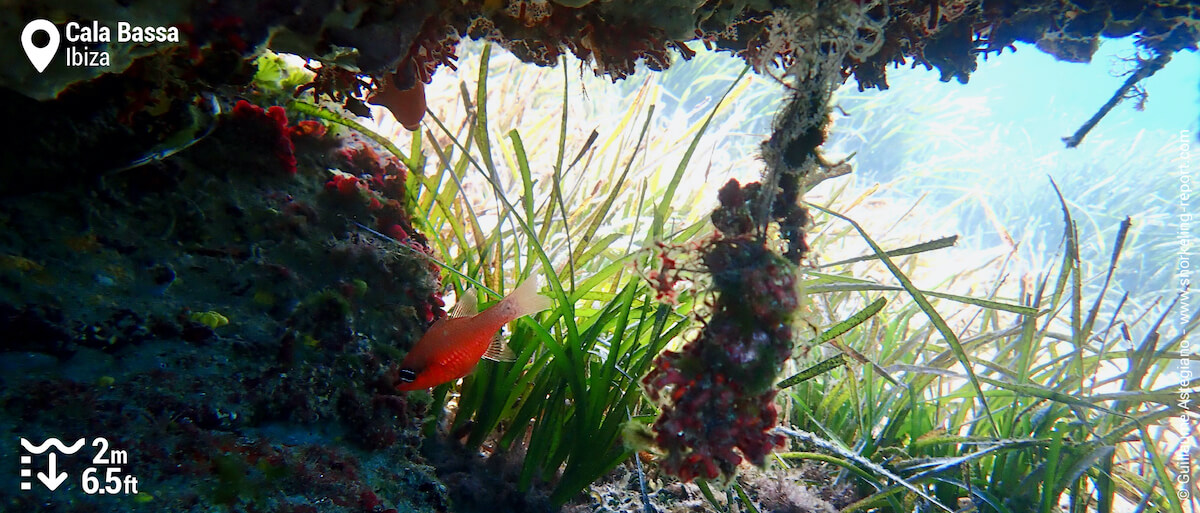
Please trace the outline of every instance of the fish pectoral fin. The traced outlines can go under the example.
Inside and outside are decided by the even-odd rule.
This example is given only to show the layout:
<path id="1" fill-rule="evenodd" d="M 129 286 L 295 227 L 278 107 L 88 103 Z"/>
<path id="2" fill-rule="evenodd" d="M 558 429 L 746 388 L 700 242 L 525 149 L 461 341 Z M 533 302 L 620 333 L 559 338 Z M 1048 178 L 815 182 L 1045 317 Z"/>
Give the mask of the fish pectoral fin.
<path id="1" fill-rule="evenodd" d="M 516 355 L 508 345 L 506 339 L 498 333 L 490 343 L 482 358 L 489 360 L 500 362 L 512 362 L 516 360 Z"/>
<path id="2" fill-rule="evenodd" d="M 449 317 L 454 318 L 475 316 L 478 312 L 477 303 L 477 295 L 474 289 L 470 289 L 463 294 L 448 313 Z"/>

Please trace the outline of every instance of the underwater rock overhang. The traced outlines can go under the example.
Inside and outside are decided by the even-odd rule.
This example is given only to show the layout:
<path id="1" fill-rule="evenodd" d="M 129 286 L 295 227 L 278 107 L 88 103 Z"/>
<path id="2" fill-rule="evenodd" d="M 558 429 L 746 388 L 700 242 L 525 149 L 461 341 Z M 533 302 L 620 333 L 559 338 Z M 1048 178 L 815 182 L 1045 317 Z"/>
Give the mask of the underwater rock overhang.
<path id="1" fill-rule="evenodd" d="M 110 54 L 107 67 L 66 66 L 64 55 L 40 73 L 20 51 L 0 52 L 0 91 L 7 91 L 0 112 L 28 123 L 30 128 L 0 144 L 19 151 L 11 168 L 52 171 L 62 163 L 44 140 L 54 134 L 82 132 L 68 153 L 85 154 L 95 146 L 127 148 L 126 156 L 138 156 L 159 142 L 129 126 L 139 114 L 144 125 L 185 125 L 191 120 L 180 104 L 208 92 L 230 96 L 247 83 L 254 69 L 250 60 L 262 47 L 317 60 L 349 73 L 388 78 L 392 88 L 403 90 L 430 78 L 442 64 L 452 66 L 461 36 L 494 41 L 523 60 L 540 65 L 555 65 L 567 51 L 593 64 L 594 72 L 619 79 L 633 72 L 638 61 L 657 71 L 669 67 L 674 52 L 686 59 L 694 53 L 688 42 L 732 53 L 764 73 L 778 72 L 800 82 L 808 77 L 801 61 L 835 53 L 842 82 L 853 75 L 860 88 L 887 88 L 886 66 L 911 63 L 937 69 L 942 80 L 967 81 L 981 54 L 998 53 L 1019 41 L 1030 43 L 1062 60 L 1087 61 L 1101 38 L 1136 35 L 1138 46 L 1158 55 L 1195 48 L 1200 35 L 1200 1 L 1062 0 L 1043 2 L 1015 0 L 848 0 L 824 4 L 814 12 L 811 2 L 717 1 L 499 1 L 421 0 L 408 3 L 290 0 L 265 3 L 191 0 L 51 3 L 22 0 L 0 13 L 0 38 L 20 42 L 23 28 L 33 19 L 46 18 L 63 28 L 70 22 L 107 28 L 123 21 L 137 27 L 170 27 L 181 33 L 177 42 L 117 43 L 64 42 L 61 46 L 81 46 Z M 363 82 L 338 79 L 318 91 L 361 108 Z M 77 168 L 86 173 L 117 162 L 82 162 Z M 108 133 L 88 133 L 97 124 L 110 127 Z"/>
<path id="2" fill-rule="evenodd" d="M 335 75 L 317 91 L 361 110 L 366 84 L 353 76 L 387 77 L 392 87 L 403 91 L 419 80 L 428 82 L 441 65 L 453 66 L 456 45 L 462 36 L 496 42 L 526 62 L 555 66 L 568 51 L 592 64 L 596 73 L 619 79 L 633 72 L 638 61 L 657 71 L 669 67 L 674 52 L 687 59 L 695 52 L 688 45 L 700 44 L 738 56 L 763 73 L 777 73 L 799 82 L 811 77 L 804 62 L 834 55 L 841 82 L 853 76 L 861 88 L 887 88 L 886 66 L 908 64 L 936 68 L 942 80 L 967 81 L 980 55 L 999 53 L 1019 41 L 1030 43 L 1064 61 L 1087 61 L 1102 37 L 1136 36 L 1136 45 L 1160 56 L 1195 47 L 1200 35 L 1200 1 L 1064 0 L 1041 2 L 1018 0 L 849 0 L 827 3 L 814 12 L 811 1 L 669 1 L 664 2 L 559 0 L 364 2 L 305 0 L 257 2 L 178 0 L 50 3 L 22 0 L 0 13 L 0 38 L 19 42 L 27 22 L 45 17 L 63 29 L 67 23 L 114 25 L 122 21 L 141 27 L 178 28 L 179 42 L 71 44 L 111 53 L 108 67 L 66 66 L 60 57 L 40 73 L 21 51 L 0 52 L 0 112 L 27 126 L 0 143 L 14 158 L 2 177 L 14 184 L 6 193 L 40 189 L 52 181 L 107 171 L 147 153 L 164 137 L 195 121 L 188 110 L 203 94 L 231 97 L 251 79 L 254 57 L 263 47 L 321 61 Z M 94 154 L 114 157 L 69 161 L 62 156 Z"/>
<path id="3" fill-rule="evenodd" d="M 1088 61 L 1100 39 L 1138 35 L 1138 45 L 1157 54 L 1194 48 L 1200 33 L 1200 3 L 1191 1 L 1065 0 L 1038 2 L 1019 0 L 849 0 L 827 3 L 814 11 L 812 2 L 670 0 L 657 2 L 566 0 L 422 0 L 410 2 L 361 2 L 314 0 L 259 2 L 176 0 L 170 1 L 46 2 L 23 0 L 1 13 L 0 38 L 18 42 L 26 23 L 42 17 L 62 26 L 71 21 L 112 25 L 124 21 L 136 27 L 176 27 L 182 34 L 178 42 L 98 44 L 93 48 L 111 53 L 111 65 L 104 68 L 52 64 L 44 73 L 33 69 L 21 52 L 9 51 L 0 56 L 0 85 L 39 100 L 51 99 L 71 84 L 107 73 L 124 71 L 132 62 L 149 54 L 185 50 L 196 58 L 200 49 L 227 46 L 248 55 L 264 47 L 338 65 L 377 77 L 400 69 L 403 89 L 417 79 L 426 80 L 441 64 L 452 64 L 456 42 L 464 36 L 496 42 L 527 62 L 553 66 L 566 51 L 593 63 L 596 73 L 621 78 L 631 73 L 639 60 L 655 71 L 669 66 L 673 50 L 688 59 L 692 52 L 685 43 L 694 41 L 738 55 L 761 71 L 787 57 L 779 52 L 828 52 L 829 48 L 797 48 L 777 39 L 788 32 L 783 25 L 807 23 L 828 13 L 856 11 L 882 28 L 871 48 L 844 59 L 842 73 L 855 76 L 861 87 L 887 88 L 885 65 L 913 63 L 939 69 L 942 79 L 966 81 L 980 53 L 998 52 L 1018 41 L 1030 43 L 1062 60 Z M 852 39 L 857 35 L 831 33 L 825 38 L 829 44 Z"/>

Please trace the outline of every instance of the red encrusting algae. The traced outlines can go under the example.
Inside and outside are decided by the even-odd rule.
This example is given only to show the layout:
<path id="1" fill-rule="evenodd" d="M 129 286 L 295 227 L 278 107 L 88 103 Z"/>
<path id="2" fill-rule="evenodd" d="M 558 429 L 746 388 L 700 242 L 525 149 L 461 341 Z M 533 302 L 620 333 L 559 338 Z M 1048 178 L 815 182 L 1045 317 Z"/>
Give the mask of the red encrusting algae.
<path id="1" fill-rule="evenodd" d="M 336 200 L 355 210 L 355 216 L 370 218 L 373 229 L 422 254 L 431 255 L 432 251 L 425 236 L 414 230 L 409 214 L 405 207 L 408 195 L 406 184 L 408 170 L 394 155 L 377 153 L 368 143 L 357 140 L 349 143 L 337 152 L 337 159 L 341 160 L 343 173 L 335 174 L 325 183 L 325 190 Z M 421 306 L 420 314 L 427 325 L 445 316 L 444 301 L 436 291 L 427 301 L 417 301 Z M 438 276 L 440 270 L 432 260 L 428 260 L 428 267 L 434 276 Z"/>
<path id="2" fill-rule="evenodd" d="M 293 138 L 312 138 L 319 139 L 325 135 L 325 127 L 316 121 L 299 121 L 296 126 L 290 126 L 284 108 L 280 106 L 272 106 L 266 109 L 240 99 L 234 106 L 230 123 L 234 125 L 234 129 L 239 131 L 241 136 L 249 138 L 251 143 L 259 143 L 268 148 L 280 164 L 283 171 L 292 176 L 297 172 L 297 166 Z"/>

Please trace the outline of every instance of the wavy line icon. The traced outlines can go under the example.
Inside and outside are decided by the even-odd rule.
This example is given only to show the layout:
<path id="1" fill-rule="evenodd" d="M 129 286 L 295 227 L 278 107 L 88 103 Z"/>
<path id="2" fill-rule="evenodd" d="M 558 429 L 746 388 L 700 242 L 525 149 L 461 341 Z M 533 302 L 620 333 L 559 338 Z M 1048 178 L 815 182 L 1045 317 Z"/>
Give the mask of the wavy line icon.
<path id="1" fill-rule="evenodd" d="M 81 438 L 74 444 L 70 446 L 65 445 L 58 438 L 49 438 L 40 445 L 35 446 L 29 441 L 22 437 L 20 441 L 25 450 L 32 454 L 37 455 L 41 454 L 51 447 L 64 454 L 73 454 L 79 450 L 85 444 L 85 439 Z"/>

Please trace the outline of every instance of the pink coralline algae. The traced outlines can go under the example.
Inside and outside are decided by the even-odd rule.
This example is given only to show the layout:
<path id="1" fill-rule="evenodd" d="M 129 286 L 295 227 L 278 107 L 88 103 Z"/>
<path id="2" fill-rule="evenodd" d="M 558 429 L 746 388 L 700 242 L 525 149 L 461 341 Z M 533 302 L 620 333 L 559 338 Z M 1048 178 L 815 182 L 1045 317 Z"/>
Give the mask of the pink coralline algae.
<path id="1" fill-rule="evenodd" d="M 667 453 L 662 463 L 663 470 L 687 481 L 697 477 L 709 479 L 733 475 L 743 459 L 760 466 L 772 449 L 784 442 L 782 436 L 771 432 L 777 420 L 774 384 L 782 363 L 792 354 L 792 318 L 799 304 L 793 264 L 770 250 L 755 232 L 747 214 L 759 196 L 757 183 L 743 188 L 733 181 L 722 190 L 720 207 L 712 214 L 719 233 L 702 248 L 701 260 L 711 277 L 715 294 L 711 315 L 698 337 L 685 345 L 679 352 L 666 351 L 657 358 L 654 369 L 642 380 L 651 398 L 663 404 L 660 416 L 654 425 L 657 445 Z"/>

